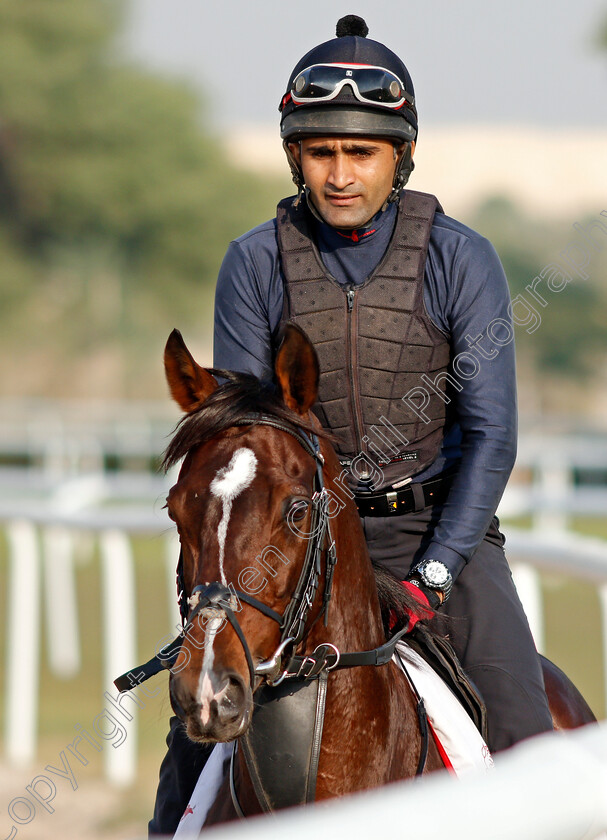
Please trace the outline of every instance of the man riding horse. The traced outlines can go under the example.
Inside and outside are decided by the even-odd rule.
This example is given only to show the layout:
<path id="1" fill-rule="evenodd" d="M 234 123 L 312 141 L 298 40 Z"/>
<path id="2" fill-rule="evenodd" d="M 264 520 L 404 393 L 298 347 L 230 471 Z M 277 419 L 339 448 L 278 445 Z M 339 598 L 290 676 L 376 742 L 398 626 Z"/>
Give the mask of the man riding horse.
<path id="1" fill-rule="evenodd" d="M 316 348 L 321 368 L 319 397 L 315 410 L 324 428 L 334 434 L 343 468 L 343 487 L 355 496 L 372 560 L 395 573 L 424 606 L 438 610 L 432 625 L 446 633 L 487 704 L 489 746 L 494 752 L 553 727 L 538 657 L 507 563 L 495 512 L 515 460 L 517 422 L 512 316 L 506 279 L 495 250 L 485 238 L 445 214 L 434 196 L 403 189 L 412 171 L 418 124 L 412 81 L 404 63 L 384 45 L 368 38 L 363 20 L 349 15 L 338 22 L 337 37 L 312 49 L 297 63 L 280 104 L 281 137 L 299 194 L 278 204 L 277 217 L 231 242 L 218 277 L 215 315 L 215 366 L 270 379 L 283 324 L 291 320 L 303 328 Z M 205 748 L 187 741 L 173 718 L 150 833 L 173 833 L 207 755 Z"/>

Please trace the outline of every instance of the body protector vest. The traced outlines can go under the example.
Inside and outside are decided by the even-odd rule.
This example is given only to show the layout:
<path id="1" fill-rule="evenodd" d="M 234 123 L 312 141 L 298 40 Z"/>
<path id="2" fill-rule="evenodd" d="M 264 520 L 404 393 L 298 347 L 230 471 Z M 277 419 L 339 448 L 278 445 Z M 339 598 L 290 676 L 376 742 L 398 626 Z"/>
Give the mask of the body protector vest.
<path id="1" fill-rule="evenodd" d="M 435 196 L 408 190 L 401 194 L 396 224 L 388 249 L 374 272 L 361 284 L 340 285 L 327 271 L 316 248 L 310 228 L 310 212 L 303 201 L 295 207 L 293 198 L 283 200 L 277 207 L 277 235 L 285 283 L 283 321 L 292 320 L 305 331 L 318 353 L 321 374 L 318 401 L 314 409 L 323 427 L 335 435 L 342 465 L 349 468 L 353 485 L 370 478 L 374 490 L 399 482 L 423 470 L 437 458 L 446 428 L 451 423 L 448 368 L 450 360 L 449 339 L 433 324 L 426 312 L 423 295 L 424 274 L 431 229 L 436 209 L 442 210 Z"/>

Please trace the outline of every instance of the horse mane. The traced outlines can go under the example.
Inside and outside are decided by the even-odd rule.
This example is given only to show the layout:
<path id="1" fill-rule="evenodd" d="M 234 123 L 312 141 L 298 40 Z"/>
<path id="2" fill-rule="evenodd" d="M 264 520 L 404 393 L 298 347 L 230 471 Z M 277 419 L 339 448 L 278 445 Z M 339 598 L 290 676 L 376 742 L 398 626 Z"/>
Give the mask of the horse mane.
<path id="1" fill-rule="evenodd" d="M 327 435 L 287 407 L 273 384 L 260 381 L 255 375 L 218 369 L 209 369 L 210 373 L 225 380 L 205 401 L 202 405 L 185 415 L 177 425 L 174 436 L 164 453 L 162 465 L 165 470 L 173 466 L 193 448 L 202 445 L 220 433 L 245 421 L 250 421 L 253 426 L 256 422 L 255 417 L 270 416 L 283 422 L 295 431 L 300 430 L 323 437 Z"/>
<path id="2" fill-rule="evenodd" d="M 399 579 L 390 571 L 384 567 L 373 564 L 373 568 L 380 605 L 383 628 L 387 639 L 402 628 L 408 623 L 410 612 L 419 614 L 420 608 L 419 604 L 402 585 Z"/>

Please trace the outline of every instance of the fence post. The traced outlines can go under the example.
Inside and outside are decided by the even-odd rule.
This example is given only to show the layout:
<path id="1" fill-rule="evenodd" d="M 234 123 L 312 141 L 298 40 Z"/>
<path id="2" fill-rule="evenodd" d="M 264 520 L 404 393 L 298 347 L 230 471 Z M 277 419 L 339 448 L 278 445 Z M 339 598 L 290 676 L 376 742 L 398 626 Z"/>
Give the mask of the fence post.
<path id="1" fill-rule="evenodd" d="M 8 761 L 24 765 L 34 760 L 36 752 L 38 720 L 40 641 L 40 614 L 41 608 L 39 554 L 36 528 L 32 523 L 21 520 L 11 522 L 8 527 L 8 537 L 10 557 L 10 570 L 7 591 L 8 616 L 7 621 L 6 712 L 5 744 Z"/>
<path id="2" fill-rule="evenodd" d="M 76 586 L 73 558 L 74 536 L 66 527 L 53 526 L 45 529 L 43 539 L 44 553 L 44 595 L 46 618 L 46 647 L 49 659 L 49 666 L 56 675 L 66 679 L 76 675 L 80 666 L 80 646 L 78 628 L 78 616 Z"/>
<path id="3" fill-rule="evenodd" d="M 167 583 L 169 614 L 169 619 L 171 631 L 176 630 L 181 626 L 181 620 L 179 607 L 177 601 L 176 572 L 180 550 L 180 543 L 176 530 L 172 529 L 165 537 L 165 565 L 167 577 Z"/>
<path id="4" fill-rule="evenodd" d="M 537 494 L 536 499 L 541 500 L 541 505 L 534 517 L 534 527 L 537 531 L 547 533 L 562 532 L 566 531 L 569 525 L 569 515 L 567 509 L 568 498 L 572 488 L 572 466 L 563 459 L 562 453 L 556 453 L 555 448 L 542 454 L 536 465 L 536 478 L 535 487 Z"/>
<path id="5" fill-rule="evenodd" d="M 540 575 L 536 569 L 527 564 L 512 563 L 512 573 L 516 588 L 526 614 L 537 650 L 542 654 L 545 650 L 545 627 Z"/>
<path id="6" fill-rule="evenodd" d="M 104 659 L 104 689 L 116 696 L 113 679 L 136 665 L 136 615 L 137 605 L 133 559 L 129 539 L 123 531 L 108 530 L 101 533 L 101 540 Z M 126 740 L 117 748 L 107 745 L 104 754 L 106 773 L 109 780 L 120 787 L 133 783 L 136 776 L 136 727 L 137 719 L 135 703 L 128 702 L 128 714 L 132 716 L 132 721 L 120 720 L 127 733 Z"/>

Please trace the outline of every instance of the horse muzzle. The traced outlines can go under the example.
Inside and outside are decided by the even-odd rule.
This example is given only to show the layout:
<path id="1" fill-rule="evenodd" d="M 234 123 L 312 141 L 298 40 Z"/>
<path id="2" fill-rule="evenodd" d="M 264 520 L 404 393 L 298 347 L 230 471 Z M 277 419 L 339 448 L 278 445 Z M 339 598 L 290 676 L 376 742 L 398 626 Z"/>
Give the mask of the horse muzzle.
<path id="1" fill-rule="evenodd" d="M 181 680 L 176 676 L 172 677 L 170 683 L 171 702 L 175 711 L 185 724 L 188 737 L 195 741 L 215 742 L 232 740 L 242 734 L 246 730 L 251 718 L 253 704 L 251 689 L 238 673 L 230 671 L 218 674 L 214 672 L 207 672 L 202 675 L 196 697 L 192 695 Z"/>

